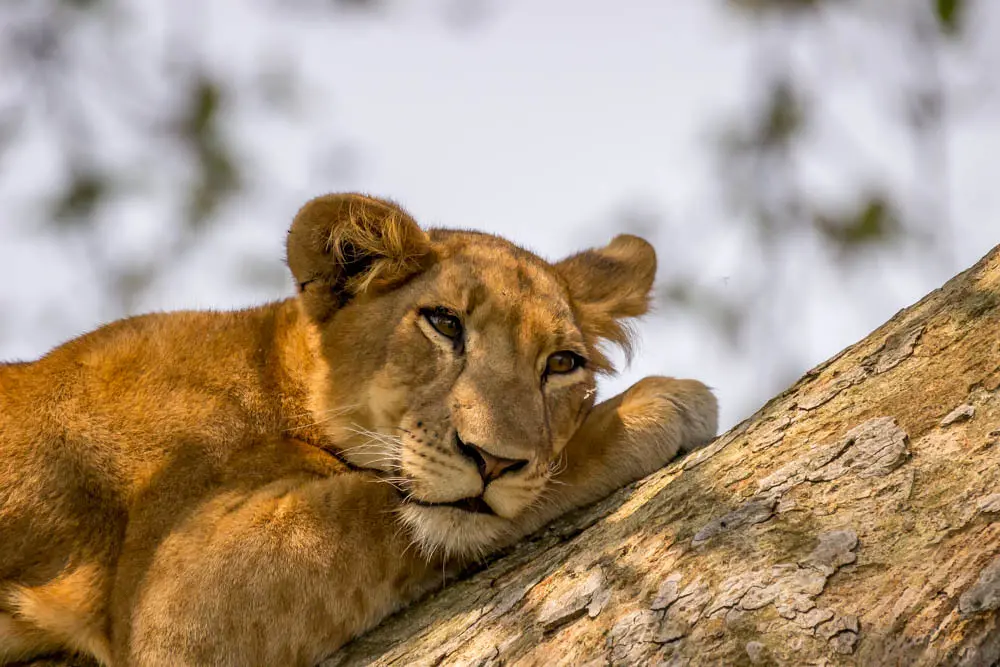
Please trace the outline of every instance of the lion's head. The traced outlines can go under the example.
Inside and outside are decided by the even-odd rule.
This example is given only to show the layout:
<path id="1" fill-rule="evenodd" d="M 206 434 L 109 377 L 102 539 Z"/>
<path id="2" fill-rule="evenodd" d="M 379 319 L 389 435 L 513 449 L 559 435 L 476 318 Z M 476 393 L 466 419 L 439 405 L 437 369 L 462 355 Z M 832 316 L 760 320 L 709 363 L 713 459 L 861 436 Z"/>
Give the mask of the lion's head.
<path id="1" fill-rule="evenodd" d="M 473 232 L 421 229 L 409 215 L 390 202 L 359 195 L 330 195 L 308 202 L 296 216 L 288 236 L 288 262 L 298 286 L 301 308 L 317 329 L 323 370 L 313 385 L 314 416 L 347 460 L 358 466 L 378 470 L 405 495 L 400 515 L 424 550 L 469 556 L 502 538 L 523 511 L 539 501 L 563 449 L 594 403 L 595 374 L 611 370 L 598 345 L 605 340 L 628 346 L 627 331 L 620 320 L 645 313 L 655 270 L 655 255 L 651 245 L 634 236 L 617 236 L 607 247 L 582 252 L 552 264 L 498 237 Z"/>

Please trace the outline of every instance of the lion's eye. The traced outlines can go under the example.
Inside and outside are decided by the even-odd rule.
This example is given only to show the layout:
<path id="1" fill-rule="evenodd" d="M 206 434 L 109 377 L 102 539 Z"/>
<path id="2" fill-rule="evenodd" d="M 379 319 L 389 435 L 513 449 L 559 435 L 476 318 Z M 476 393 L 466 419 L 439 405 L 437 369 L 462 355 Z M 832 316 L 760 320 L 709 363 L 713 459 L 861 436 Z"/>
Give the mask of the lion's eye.
<path id="1" fill-rule="evenodd" d="M 437 332 L 448 338 L 456 339 L 461 335 L 463 330 L 461 322 L 458 317 L 442 307 L 425 311 L 424 315 L 428 321 Z"/>
<path id="2" fill-rule="evenodd" d="M 547 361 L 546 370 L 546 374 L 565 374 L 584 366 L 585 360 L 581 357 L 573 352 L 563 351 L 550 355 Z"/>

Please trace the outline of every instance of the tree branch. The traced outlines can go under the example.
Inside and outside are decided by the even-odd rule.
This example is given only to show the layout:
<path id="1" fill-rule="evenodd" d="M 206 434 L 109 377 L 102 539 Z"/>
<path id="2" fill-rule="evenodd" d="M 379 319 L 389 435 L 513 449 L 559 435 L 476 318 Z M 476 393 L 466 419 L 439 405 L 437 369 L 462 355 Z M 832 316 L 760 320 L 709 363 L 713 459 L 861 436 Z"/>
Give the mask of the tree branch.
<path id="1" fill-rule="evenodd" d="M 325 665 L 674 664 L 929 664 L 993 665 L 1000 655 L 1000 245 L 983 260 L 803 378 L 712 445 L 593 506 L 561 520 L 475 574 L 402 613 L 340 651 Z"/>

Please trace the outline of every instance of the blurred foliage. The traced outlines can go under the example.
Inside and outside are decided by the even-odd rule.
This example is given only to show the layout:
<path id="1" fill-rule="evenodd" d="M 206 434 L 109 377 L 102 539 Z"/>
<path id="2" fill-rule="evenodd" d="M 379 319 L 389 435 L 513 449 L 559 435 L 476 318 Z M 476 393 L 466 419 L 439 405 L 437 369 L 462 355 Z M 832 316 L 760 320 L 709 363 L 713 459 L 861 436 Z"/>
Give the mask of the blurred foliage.
<path id="1" fill-rule="evenodd" d="M 58 183 L 43 203 L 48 212 L 37 223 L 81 238 L 109 300 L 110 313 L 130 312 L 146 290 L 169 268 L 178 265 L 219 218 L 219 213 L 245 186 L 246 159 L 228 137 L 235 107 L 241 103 L 201 51 L 197 30 L 192 32 L 186 6 L 168 7 L 166 47 L 136 50 L 130 42 L 139 27 L 136 0 L 34 0 L 30 3 L 0 2 L 0 24 L 4 32 L 0 45 L 0 157 L 37 124 L 53 135 Z M 177 194 L 175 222 L 158 247 L 155 260 L 141 262 L 109 255 L 103 244 L 96 242 L 108 206 L 131 198 L 151 196 L 165 182 Z M 289 116 L 300 84 L 293 63 L 260 62 L 259 91 L 267 113 Z M 375 0 L 324 0 L 322 10 L 376 11 L 383 3 Z M 105 149 L 110 131 L 140 138 L 138 149 L 115 156 Z M 85 48 L 81 35 L 101 34 L 101 51 Z M 275 271 L 261 270 L 261 280 L 275 282 Z"/>
<path id="2" fill-rule="evenodd" d="M 93 220 L 99 205 L 108 195 L 110 188 L 109 179 L 95 169 L 84 169 L 72 173 L 65 189 L 56 198 L 51 216 L 52 221 L 59 226 L 68 226 L 82 222 L 86 224 Z"/>
<path id="3" fill-rule="evenodd" d="M 84 239 L 94 265 L 100 266 L 107 293 L 120 305 L 114 310 L 127 310 L 161 270 L 177 261 L 192 247 L 195 234 L 209 226 L 220 206 L 240 188 L 241 176 L 234 149 L 225 138 L 226 87 L 203 61 L 187 54 L 195 53 L 184 33 L 168 35 L 178 49 L 156 55 L 154 48 L 144 52 L 150 61 L 134 62 L 129 42 L 134 24 L 133 6 L 126 0 L 35 0 L 31 3 L 0 3 L 0 21 L 6 37 L 0 45 L 0 74 L 7 85 L 0 89 L 0 118 L 9 119 L 11 131 L 0 134 L 0 141 L 10 144 L 34 122 L 50 129 L 56 142 L 55 156 L 63 184 L 50 195 L 49 217 L 41 222 Z M 105 207 L 120 198 L 144 194 L 142 188 L 153 187 L 147 165 L 161 161 L 165 155 L 179 158 L 183 167 L 172 178 L 184 181 L 178 188 L 187 201 L 170 241 L 164 243 L 157 262 L 138 266 L 113 262 L 100 243 L 89 242 L 100 225 Z M 135 156 L 113 159 L 103 149 L 115 127 L 139 133 L 143 146 Z M 154 80 L 169 83 L 179 100 L 165 105 L 155 86 L 145 83 L 151 71 Z M 82 47 L 81 34 L 99 31 L 104 51 L 95 53 Z"/>
<path id="4" fill-rule="evenodd" d="M 885 4 L 884 0 L 727 0 L 733 15 L 757 28 L 761 37 L 748 62 L 752 100 L 721 125 L 713 145 L 719 193 L 727 206 L 727 223 L 749 236 L 744 262 L 768 268 L 731 290 L 728 284 L 706 285 L 693 270 L 669 276 L 661 294 L 670 303 L 702 319 L 728 343 L 751 355 L 748 340 L 764 341 L 775 367 L 784 365 L 798 373 L 801 360 L 789 359 L 775 333 L 785 329 L 773 294 L 782 282 L 794 284 L 796 277 L 782 273 L 804 237 L 829 250 L 838 271 L 850 272 L 853 259 L 918 242 L 932 245 L 948 223 L 936 214 L 947 209 L 947 157 L 943 138 L 947 95 L 937 65 L 943 45 L 961 40 L 969 22 L 970 0 L 918 0 Z M 252 187 L 254 166 L 231 138 L 237 112 L 251 100 L 263 102 L 263 113 L 292 124 L 303 84 L 299 64 L 272 58 L 252 63 L 258 70 L 236 86 L 205 57 L 191 4 L 163 4 L 169 17 L 164 49 L 143 49 L 142 62 L 133 62 L 137 0 L 0 0 L 0 166 L 14 143 L 40 125 L 51 135 L 59 178 L 43 205 L 42 226 L 80 238 L 102 280 L 113 313 L 129 312 L 150 286 L 185 258 L 239 195 Z M 903 33 L 904 58 L 918 64 L 913 80 L 892 81 L 891 111 L 912 134 L 915 157 L 926 185 L 930 226 L 919 227 L 895 193 L 875 182 L 856 184 L 856 191 L 835 207 L 801 184 L 802 157 L 821 111 L 813 77 L 803 75 L 793 56 L 796 38 L 821 28 L 833 12 L 851 14 L 856 23 L 867 22 Z M 151 260 L 112 258 L 97 239 L 108 210 L 119 202 L 170 191 L 173 227 Z M 402 2 L 390 0 L 264 0 L 271 12 L 309 12 L 309 17 L 345 14 L 377 20 Z M 454 0 L 445 6 L 444 21 L 465 30 L 490 19 L 489 0 Z M 274 265 L 247 257 L 241 267 L 246 284 L 275 283 L 285 277 Z M 342 174 L 357 162 L 350 146 L 327 149 L 329 173 Z M 111 157 L 107 133 L 123 129 L 140 139 L 136 150 Z M 624 221 L 649 237 L 658 234 L 655 219 Z M 97 53 L 81 48 L 81 34 L 101 35 L 103 49 Z M 826 62 L 851 60 L 842 54 L 825 54 Z M 863 151 L 845 137 L 844 151 Z M 893 19 L 875 15 L 892 5 Z"/>
<path id="5" fill-rule="evenodd" d="M 954 35 L 959 34 L 964 11 L 967 3 L 962 0 L 935 0 L 935 13 L 942 29 L 946 33 Z"/>
<path id="6" fill-rule="evenodd" d="M 750 139 L 753 143 L 761 148 L 772 145 L 783 145 L 788 143 L 801 128 L 804 120 L 804 109 L 798 94 L 786 79 L 773 84 L 764 109 L 760 116 L 760 122 Z"/>
<path id="7" fill-rule="evenodd" d="M 787 14 L 814 11 L 834 2 L 842 4 L 849 4 L 852 0 L 729 0 L 729 4 L 737 9 L 754 12 L 774 12 Z M 961 24 L 968 3 L 964 0 L 930 0 L 933 5 L 933 10 L 943 32 L 956 35 L 960 32 Z"/>
<path id="8" fill-rule="evenodd" d="M 837 217 L 817 212 L 814 224 L 824 239 L 842 253 L 847 253 L 866 246 L 889 243 L 904 231 L 899 218 L 892 210 L 892 205 L 884 195 L 862 195 L 856 208 L 847 214 Z"/>
<path id="9" fill-rule="evenodd" d="M 904 247 L 918 247 L 931 254 L 946 244 L 933 242 L 947 237 L 947 159 L 944 108 L 947 94 L 937 66 L 946 40 L 960 39 L 969 2 L 949 0 L 886 4 L 879 0 L 728 0 L 736 15 L 759 26 L 759 39 L 749 65 L 754 102 L 723 124 L 716 146 L 718 187 L 731 218 L 722 225 L 738 225 L 750 233 L 751 242 L 742 252 L 741 281 L 736 290 L 726 281 L 708 284 L 696 269 L 671 275 L 659 294 L 669 305 L 698 317 L 742 355 L 753 355 L 759 368 L 774 369 L 772 376 L 760 379 L 774 391 L 798 376 L 811 360 L 797 359 L 789 349 L 787 318 L 804 298 L 799 277 L 788 272 L 804 244 L 821 247 L 833 261 L 830 268 L 847 278 L 859 259 L 875 253 L 885 254 Z M 913 203 L 896 200 L 906 193 L 892 192 L 874 182 L 860 183 L 846 201 L 834 206 L 802 182 L 802 156 L 812 150 L 818 113 L 817 73 L 805 74 L 795 56 L 796 45 L 819 50 L 818 62 L 845 62 L 845 57 L 823 52 L 816 42 L 832 12 L 850 16 L 855 23 L 871 23 L 873 35 L 890 27 L 917 75 L 882 84 L 900 88 L 886 92 L 886 100 L 897 100 L 887 113 L 898 114 L 901 126 L 911 129 L 916 170 L 922 177 L 920 196 L 928 203 L 925 222 L 912 218 Z M 838 147 L 857 163 L 865 164 L 864 146 L 853 142 L 849 127 Z M 876 77 L 874 71 L 854 71 L 849 76 Z M 903 204 L 910 204 L 911 216 L 904 223 Z"/>
<path id="10" fill-rule="evenodd" d="M 786 12 L 797 12 L 813 10 L 825 2 L 831 1 L 829 0 L 730 0 L 730 4 L 738 9 L 759 12 L 769 11 Z"/>
<path id="11" fill-rule="evenodd" d="M 54 162 L 55 183 L 39 202 L 43 213 L 28 218 L 40 231 L 50 229 L 80 242 L 108 300 L 106 311 L 110 317 L 132 312 L 147 290 L 168 271 L 182 263 L 225 214 L 226 207 L 247 191 L 256 166 L 231 138 L 238 114 L 252 104 L 258 121 L 294 123 L 304 89 L 301 64 L 278 57 L 251 62 L 257 73 L 233 83 L 206 52 L 196 1 L 160 4 L 157 29 L 148 48 L 135 49 L 135 41 L 148 33 L 143 22 L 149 9 L 138 0 L 0 0 L 0 169 L 11 148 L 41 128 Z M 164 211 L 170 220 L 152 258 L 138 259 L 124 253 L 112 254 L 101 240 L 108 212 L 121 203 L 163 198 L 169 192 Z M 325 20 L 347 15 L 359 20 L 377 20 L 399 3 L 389 0 L 264 0 L 269 10 L 292 19 Z M 488 16 L 488 0 L 456 0 L 442 5 L 442 20 L 464 29 Z M 239 264 L 244 284 L 283 286 L 286 273 L 269 259 L 246 257 Z M 347 144 L 320 148 L 316 168 L 335 177 L 348 177 L 357 163 L 357 155 Z M 136 138 L 138 146 L 110 149 L 120 136 Z"/>
<path id="12" fill-rule="evenodd" d="M 229 148 L 221 138 L 219 126 L 219 114 L 223 99 L 221 84 L 206 77 L 205 73 L 199 72 L 189 84 L 186 96 L 187 108 L 182 113 L 177 133 L 179 141 L 191 146 L 198 175 L 192 188 L 187 209 L 187 219 L 192 226 L 199 226 L 212 216 L 226 197 L 238 189 L 240 178 Z"/>

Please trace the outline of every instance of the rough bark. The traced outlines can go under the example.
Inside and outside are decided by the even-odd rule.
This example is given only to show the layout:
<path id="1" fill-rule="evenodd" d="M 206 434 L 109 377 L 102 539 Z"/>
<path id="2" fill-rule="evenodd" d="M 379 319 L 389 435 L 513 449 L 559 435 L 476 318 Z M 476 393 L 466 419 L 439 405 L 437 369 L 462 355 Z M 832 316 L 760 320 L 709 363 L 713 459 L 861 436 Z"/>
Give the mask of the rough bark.
<path id="1" fill-rule="evenodd" d="M 806 376 L 710 446 L 591 507 L 564 519 L 474 574 L 397 616 L 343 649 L 328 665 L 482 665 L 729 664 L 996 665 L 1000 657 L 1000 245 L 983 260 Z"/>

